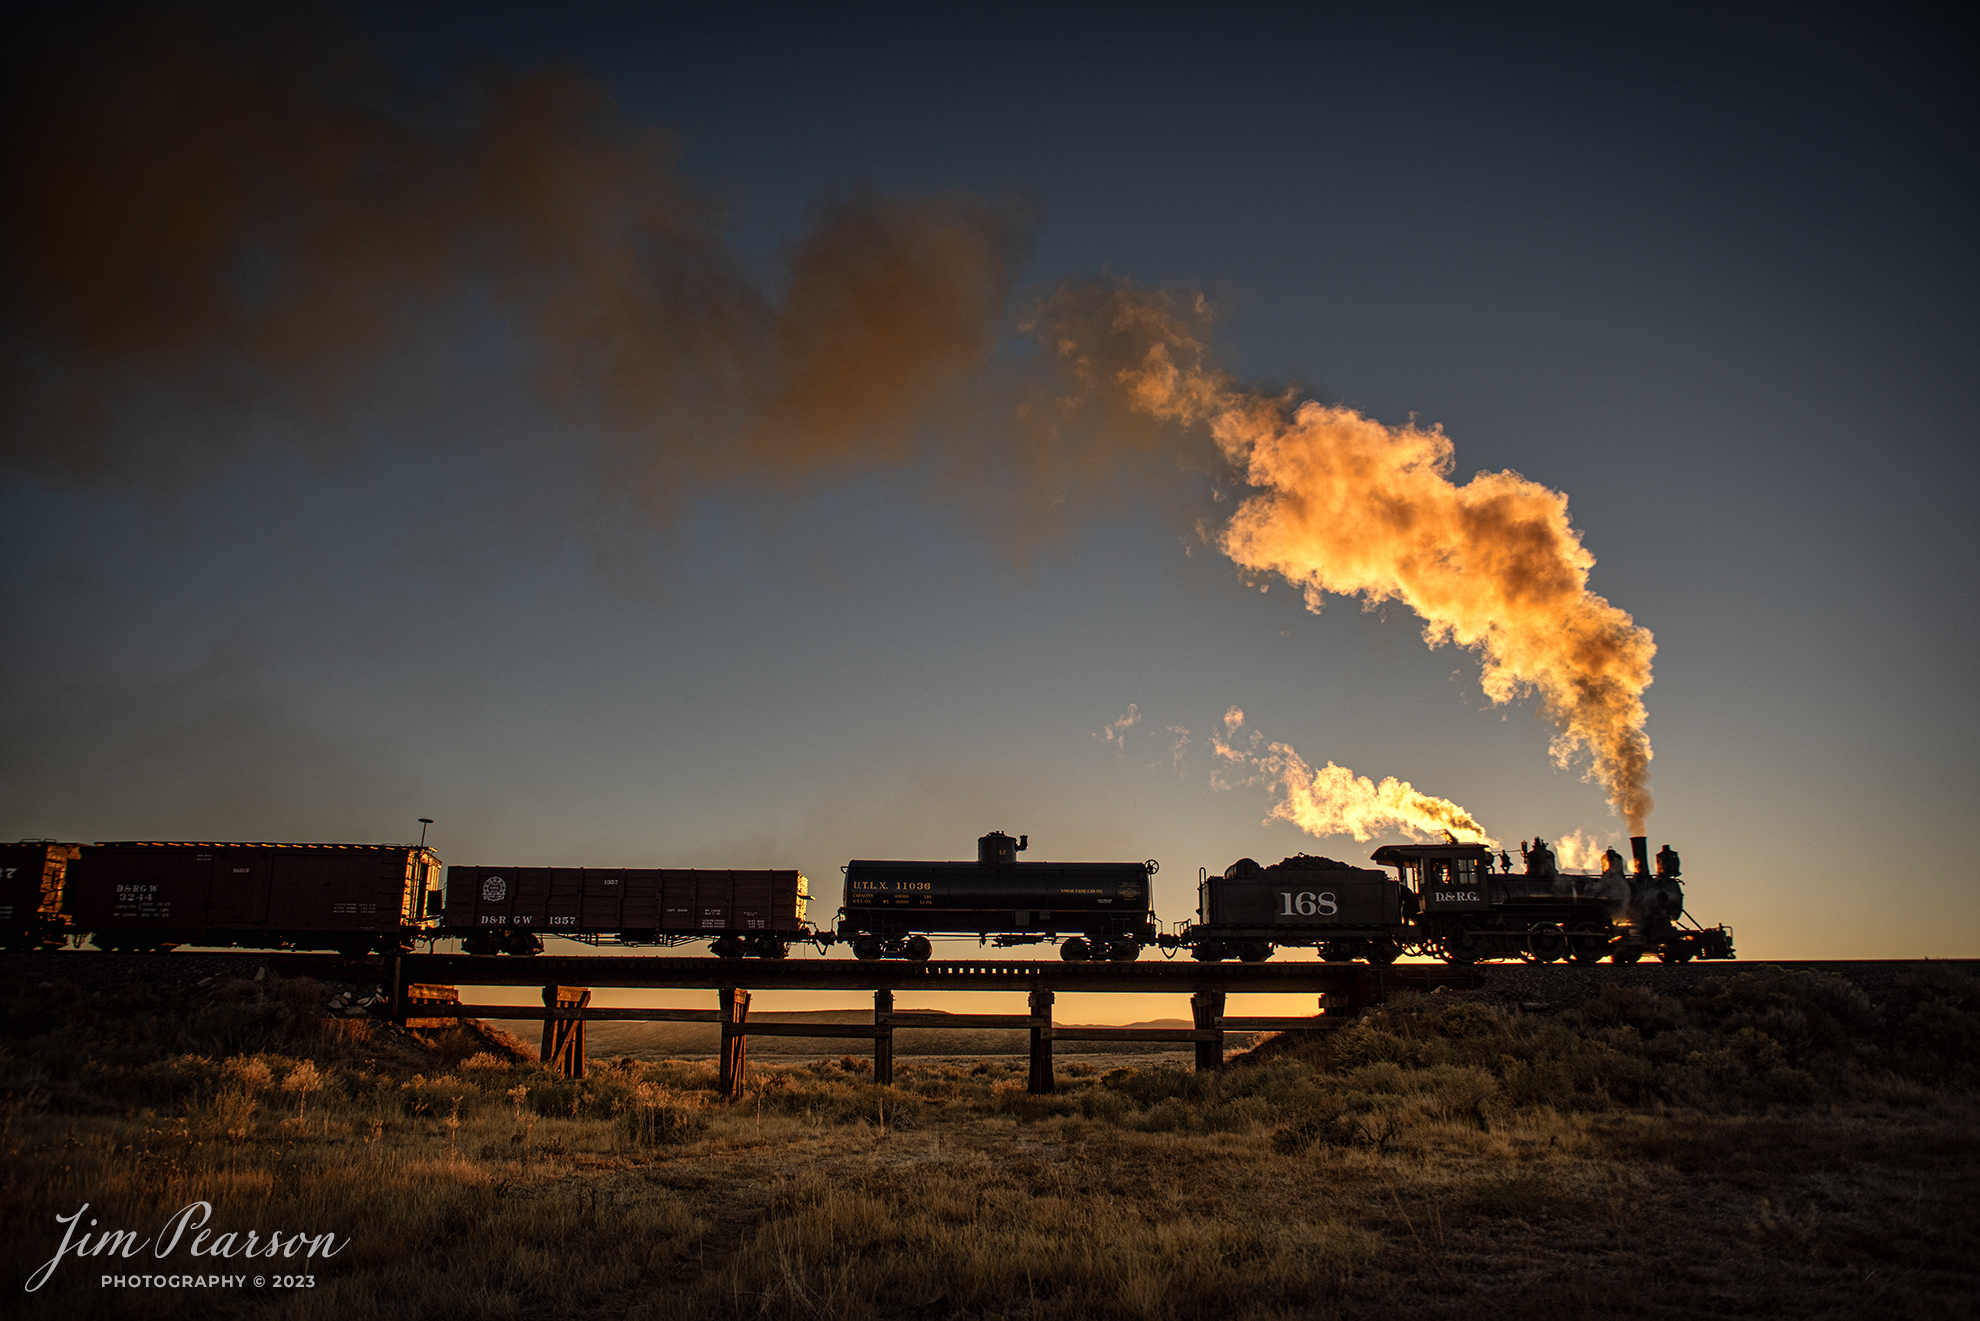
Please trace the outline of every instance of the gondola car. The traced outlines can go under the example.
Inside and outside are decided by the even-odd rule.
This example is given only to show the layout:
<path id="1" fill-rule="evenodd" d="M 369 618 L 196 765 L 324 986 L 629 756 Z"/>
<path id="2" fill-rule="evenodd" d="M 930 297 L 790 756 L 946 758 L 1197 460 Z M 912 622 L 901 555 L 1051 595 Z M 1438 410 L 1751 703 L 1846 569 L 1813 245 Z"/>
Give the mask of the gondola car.
<path id="1" fill-rule="evenodd" d="M 845 868 L 844 903 L 837 926 L 837 938 L 849 941 L 857 958 L 903 957 L 925 961 L 931 954 L 930 935 L 972 935 L 1000 947 L 1058 941 L 1062 959 L 1131 961 L 1158 938 L 1158 928 L 1150 904 L 1149 877 L 1158 869 L 1154 861 L 1118 863 L 1018 862 L 1016 855 L 1028 848 L 1028 837 L 994 832 L 979 838 L 977 861 L 850 861 Z"/>
<path id="2" fill-rule="evenodd" d="M 544 934 L 593 943 L 608 937 L 621 944 L 673 945 L 708 939 L 715 956 L 784 958 L 792 942 L 817 939 L 807 921 L 808 879 L 798 870 L 715 870 L 640 868 L 573 868 L 449 865 L 444 935 L 460 937 L 469 954 L 540 953 Z"/>

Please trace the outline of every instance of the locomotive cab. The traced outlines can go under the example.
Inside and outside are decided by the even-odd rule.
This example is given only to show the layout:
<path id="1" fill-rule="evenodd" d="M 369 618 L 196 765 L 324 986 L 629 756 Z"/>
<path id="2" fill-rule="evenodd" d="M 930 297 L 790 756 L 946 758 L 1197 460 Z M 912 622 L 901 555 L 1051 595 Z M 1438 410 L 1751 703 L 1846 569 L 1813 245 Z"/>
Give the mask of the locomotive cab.
<path id="1" fill-rule="evenodd" d="M 1431 845 L 1388 845 L 1372 854 L 1372 861 L 1397 868 L 1399 881 L 1418 898 L 1424 913 L 1476 911 L 1490 903 L 1484 878 L 1490 869 L 1491 850 L 1483 844 L 1439 844 Z"/>

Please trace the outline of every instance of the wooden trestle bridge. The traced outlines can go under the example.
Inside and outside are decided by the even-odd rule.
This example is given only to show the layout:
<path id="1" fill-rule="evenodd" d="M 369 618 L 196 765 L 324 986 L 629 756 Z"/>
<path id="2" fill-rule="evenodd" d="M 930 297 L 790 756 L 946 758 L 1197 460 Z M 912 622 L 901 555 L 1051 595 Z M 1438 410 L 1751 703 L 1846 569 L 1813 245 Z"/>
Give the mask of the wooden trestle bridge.
<path id="1" fill-rule="evenodd" d="M 360 964 L 334 955 L 272 955 L 267 962 L 276 973 L 383 981 L 389 989 L 388 1018 L 396 1024 L 435 1027 L 461 1019 L 542 1021 L 542 1060 L 568 1077 L 585 1075 L 584 1024 L 594 1021 L 696 1022 L 720 1025 L 720 1087 L 725 1097 L 737 1098 L 745 1082 L 749 1036 L 871 1039 L 876 1084 L 893 1084 L 893 1032 L 913 1028 L 1029 1029 L 1031 1093 L 1054 1091 L 1053 1042 L 1070 1040 L 1193 1042 L 1197 1069 L 1221 1067 L 1227 1031 L 1330 1031 L 1395 991 L 1478 985 L 1475 970 L 1432 965 L 1154 963 L 1078 963 L 1006 960 L 954 961 L 743 960 L 696 957 L 409 954 Z M 1066 1027 L 1053 1023 L 1053 1003 L 1058 992 L 1189 993 L 1193 1028 Z M 751 990 L 872 991 L 874 1007 L 872 1023 L 806 1024 L 749 1020 Z M 899 992 L 1027 992 L 1030 1010 L 1023 1014 L 953 1014 L 895 1009 L 895 994 Z M 599 1007 L 590 1004 L 594 987 L 714 991 L 713 1008 Z M 1312 1016 L 1246 1016 L 1225 1014 L 1226 995 L 1234 993 L 1313 993 L 1319 1011 Z M 533 986 L 542 988 L 543 1007 L 469 1003 L 460 998 L 461 987 Z"/>

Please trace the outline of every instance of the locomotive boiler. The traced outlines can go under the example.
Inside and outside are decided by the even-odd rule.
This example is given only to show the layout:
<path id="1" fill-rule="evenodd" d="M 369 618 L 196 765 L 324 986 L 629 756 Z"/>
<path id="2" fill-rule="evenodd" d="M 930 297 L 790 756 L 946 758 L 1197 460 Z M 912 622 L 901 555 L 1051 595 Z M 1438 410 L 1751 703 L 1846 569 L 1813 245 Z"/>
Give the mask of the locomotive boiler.
<path id="1" fill-rule="evenodd" d="M 979 838 L 977 861 L 850 861 L 845 868 L 844 902 L 836 932 L 861 960 L 895 956 L 924 961 L 931 954 L 929 935 L 973 935 L 1000 947 L 1059 940 L 1062 959 L 1133 961 L 1159 932 L 1150 905 L 1149 879 L 1158 869 L 1156 862 L 1098 863 L 1017 862 L 1017 854 L 1027 849 L 1029 837 L 994 832 Z"/>

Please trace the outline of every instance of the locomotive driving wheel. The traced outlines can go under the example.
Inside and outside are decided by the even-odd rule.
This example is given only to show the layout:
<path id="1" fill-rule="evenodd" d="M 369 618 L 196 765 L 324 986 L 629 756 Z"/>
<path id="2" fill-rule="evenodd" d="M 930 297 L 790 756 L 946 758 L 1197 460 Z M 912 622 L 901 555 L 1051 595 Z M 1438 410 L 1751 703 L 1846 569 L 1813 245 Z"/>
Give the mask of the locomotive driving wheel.
<path id="1" fill-rule="evenodd" d="M 1579 966 L 1597 962 L 1608 949 L 1608 937 L 1599 927 L 1584 923 L 1573 928 L 1567 935 L 1568 959 Z"/>
<path id="2" fill-rule="evenodd" d="M 1460 931 L 1446 938 L 1443 943 L 1443 957 L 1447 963 L 1465 965 L 1477 963 L 1487 953 L 1487 943 L 1481 934 L 1470 931 Z"/>
<path id="3" fill-rule="evenodd" d="M 1567 952 L 1567 938 L 1558 925 L 1544 924 L 1531 929 L 1528 937 L 1526 955 L 1533 962 L 1545 963 L 1559 961 Z"/>

